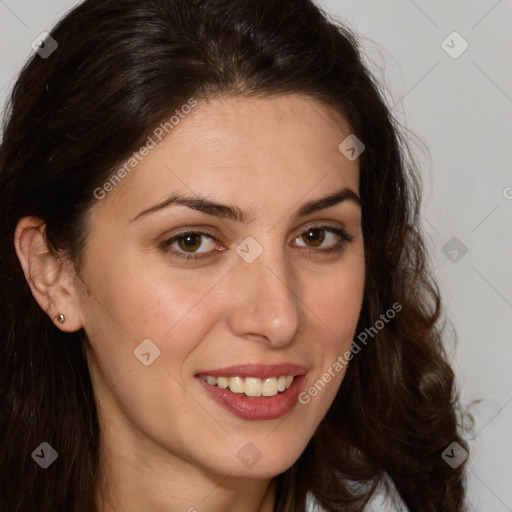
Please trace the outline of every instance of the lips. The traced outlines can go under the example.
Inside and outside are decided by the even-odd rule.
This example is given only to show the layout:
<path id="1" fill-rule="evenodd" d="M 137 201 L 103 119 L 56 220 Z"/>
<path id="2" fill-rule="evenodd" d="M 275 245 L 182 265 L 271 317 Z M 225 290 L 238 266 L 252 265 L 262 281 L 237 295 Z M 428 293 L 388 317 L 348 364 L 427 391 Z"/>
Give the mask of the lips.
<path id="1" fill-rule="evenodd" d="M 248 420 L 265 420 L 278 418 L 288 413 L 296 404 L 304 382 L 307 369 L 301 365 L 291 364 L 263 365 L 247 364 L 211 370 L 204 370 L 196 374 L 196 378 L 211 399 L 228 410 L 237 417 Z"/>

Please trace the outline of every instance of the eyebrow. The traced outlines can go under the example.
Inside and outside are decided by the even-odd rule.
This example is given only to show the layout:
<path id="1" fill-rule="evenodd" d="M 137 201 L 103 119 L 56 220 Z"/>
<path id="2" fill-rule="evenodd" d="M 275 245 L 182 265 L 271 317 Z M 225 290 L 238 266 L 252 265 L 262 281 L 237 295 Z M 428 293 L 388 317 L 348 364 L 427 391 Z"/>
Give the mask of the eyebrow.
<path id="1" fill-rule="evenodd" d="M 197 196 L 193 197 L 189 197 L 178 194 L 173 194 L 162 202 L 142 211 L 129 221 L 134 221 L 144 216 L 161 210 L 171 206 L 176 206 L 180 205 L 214 216 L 247 224 L 254 220 L 254 215 L 235 206 L 230 206 L 222 204 L 203 198 Z M 350 200 L 361 206 L 361 199 L 354 191 L 348 188 L 342 188 L 327 196 L 303 204 L 296 213 L 296 219 L 330 207 L 345 201 Z"/>

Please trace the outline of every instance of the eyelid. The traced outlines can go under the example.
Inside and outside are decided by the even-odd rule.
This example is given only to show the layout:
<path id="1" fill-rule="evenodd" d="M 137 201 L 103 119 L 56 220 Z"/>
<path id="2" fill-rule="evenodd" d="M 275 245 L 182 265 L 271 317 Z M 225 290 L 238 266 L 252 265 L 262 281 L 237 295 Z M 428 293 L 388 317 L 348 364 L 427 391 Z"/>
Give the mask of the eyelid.
<path id="1" fill-rule="evenodd" d="M 160 247 L 168 252 L 171 252 L 181 254 L 211 254 L 215 252 L 219 252 L 224 250 L 227 248 L 219 249 L 202 253 L 188 253 L 171 249 L 172 250 L 166 249 L 169 247 L 175 242 L 181 238 L 185 236 L 190 234 L 199 235 L 202 237 L 208 238 L 212 240 L 217 243 L 219 243 L 218 238 L 212 234 L 204 230 L 204 228 L 199 227 L 197 228 L 186 228 L 179 232 L 166 237 L 159 245 Z"/>
<path id="2" fill-rule="evenodd" d="M 327 224 L 331 221 L 313 221 L 300 228 L 298 234 L 293 237 L 293 241 L 298 238 L 307 231 L 311 229 L 322 229 L 332 233 L 339 238 L 338 242 L 326 248 L 306 247 L 299 247 L 301 251 L 315 252 L 320 254 L 324 254 L 338 250 L 340 252 L 344 249 L 345 245 L 353 241 L 354 237 L 348 233 L 344 226 Z M 180 238 L 189 234 L 193 234 L 207 237 L 218 243 L 217 237 L 206 231 L 201 226 L 190 228 L 185 228 L 162 241 L 159 245 L 161 249 L 173 256 L 186 260 L 199 260 L 203 258 L 211 256 L 216 253 L 221 252 L 227 249 L 226 247 L 205 252 L 189 253 L 168 248 Z"/>

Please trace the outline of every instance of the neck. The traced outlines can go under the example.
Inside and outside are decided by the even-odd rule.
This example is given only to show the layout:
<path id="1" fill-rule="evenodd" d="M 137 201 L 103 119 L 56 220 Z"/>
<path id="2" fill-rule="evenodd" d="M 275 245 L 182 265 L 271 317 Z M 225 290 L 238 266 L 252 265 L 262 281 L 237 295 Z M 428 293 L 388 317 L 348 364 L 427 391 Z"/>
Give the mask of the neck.
<path id="1" fill-rule="evenodd" d="M 273 512 L 276 490 L 273 479 L 244 479 L 229 475 L 213 474 L 190 463 L 173 456 L 149 441 L 145 443 L 127 443 L 125 438 L 120 442 L 119 437 L 106 429 L 102 430 L 97 496 L 98 512 L 233 512 L 237 511 L 252 512 Z"/>

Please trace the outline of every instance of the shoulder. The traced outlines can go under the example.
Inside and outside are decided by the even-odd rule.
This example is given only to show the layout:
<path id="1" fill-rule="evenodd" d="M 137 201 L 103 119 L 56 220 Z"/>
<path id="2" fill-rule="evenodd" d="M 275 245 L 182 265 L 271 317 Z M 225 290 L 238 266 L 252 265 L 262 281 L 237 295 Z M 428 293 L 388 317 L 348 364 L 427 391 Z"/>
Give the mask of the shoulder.
<path id="1" fill-rule="evenodd" d="M 379 485 L 373 494 L 364 512 L 410 512 L 409 510 L 400 497 L 392 480 L 386 476 L 385 481 Z M 312 494 L 308 493 L 306 505 L 306 512 L 326 512 L 320 506 Z"/>

